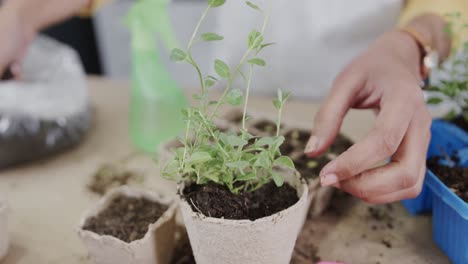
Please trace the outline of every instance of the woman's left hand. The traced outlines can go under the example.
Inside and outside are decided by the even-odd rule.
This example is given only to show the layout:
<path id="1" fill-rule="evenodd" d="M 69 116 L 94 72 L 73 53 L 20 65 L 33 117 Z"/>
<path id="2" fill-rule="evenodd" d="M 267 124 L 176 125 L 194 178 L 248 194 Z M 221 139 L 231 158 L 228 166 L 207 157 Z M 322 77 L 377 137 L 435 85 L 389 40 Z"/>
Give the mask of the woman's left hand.
<path id="1" fill-rule="evenodd" d="M 415 40 L 405 32 L 393 31 L 383 35 L 360 56 L 350 63 L 336 79 L 328 96 L 316 116 L 312 135 L 306 148 L 306 153 L 311 157 L 321 155 L 331 145 L 338 134 L 344 117 L 350 108 L 377 110 L 378 114 L 374 127 L 364 139 L 358 142 L 324 167 L 320 174 L 322 186 L 334 186 L 371 203 L 386 203 L 417 196 L 421 190 L 425 173 L 426 154 L 430 138 L 431 117 L 426 107 L 420 84 L 420 52 Z M 391 157 L 390 163 L 379 167 L 374 166 Z"/>

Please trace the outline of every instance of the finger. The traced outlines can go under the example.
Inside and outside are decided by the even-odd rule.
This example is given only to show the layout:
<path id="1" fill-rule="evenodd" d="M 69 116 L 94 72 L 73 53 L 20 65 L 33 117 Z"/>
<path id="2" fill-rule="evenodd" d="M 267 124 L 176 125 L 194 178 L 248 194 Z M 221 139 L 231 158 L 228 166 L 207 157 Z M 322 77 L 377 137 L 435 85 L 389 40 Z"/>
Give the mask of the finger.
<path id="1" fill-rule="evenodd" d="M 331 90 L 319 110 L 314 119 L 314 124 L 311 136 L 306 146 L 305 151 L 309 156 L 316 156 L 322 154 L 332 143 L 336 137 L 342 124 L 343 119 L 356 98 L 355 97 L 356 91 L 365 84 L 364 75 L 356 70 L 353 70 L 358 67 L 347 67 L 337 78 L 333 84 Z"/>
<path id="2" fill-rule="evenodd" d="M 339 186 L 345 191 L 365 200 L 373 199 L 380 196 L 380 200 L 384 200 L 385 195 L 393 194 L 392 197 L 403 199 L 405 195 L 411 195 L 418 190 L 420 178 L 424 178 L 426 154 L 430 139 L 430 126 L 431 120 L 430 116 L 424 108 L 424 111 L 418 111 L 413 119 L 400 147 L 394 156 L 391 163 L 387 165 L 366 171 L 355 177 L 339 183 Z"/>
<path id="3" fill-rule="evenodd" d="M 424 181 L 425 173 L 425 168 L 424 166 L 421 170 L 418 180 L 417 184 L 412 187 L 402 190 L 391 193 L 368 198 L 364 199 L 365 202 L 375 204 L 381 204 L 394 202 L 403 200 L 404 199 L 410 199 L 415 197 L 421 192 Z"/>
<path id="4" fill-rule="evenodd" d="M 420 98 L 413 96 L 409 92 L 402 89 L 398 91 L 395 91 L 391 98 L 387 100 L 382 99 L 382 105 L 380 113 L 377 117 L 376 123 L 374 127 L 364 139 L 354 145 L 324 167 L 320 174 L 322 185 L 327 186 L 332 185 L 340 181 L 348 179 L 357 175 L 383 161 L 394 154 L 400 145 L 413 117 L 414 111 L 416 104 L 420 105 L 423 101 L 422 91 L 418 90 Z"/>

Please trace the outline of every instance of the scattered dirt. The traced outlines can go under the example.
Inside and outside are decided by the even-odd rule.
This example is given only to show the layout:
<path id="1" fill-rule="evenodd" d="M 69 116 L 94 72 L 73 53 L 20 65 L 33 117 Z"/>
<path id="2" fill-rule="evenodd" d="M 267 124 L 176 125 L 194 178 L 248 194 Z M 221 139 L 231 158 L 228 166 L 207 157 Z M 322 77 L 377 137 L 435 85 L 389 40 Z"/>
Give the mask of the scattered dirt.
<path id="1" fill-rule="evenodd" d="M 266 120 L 267 119 L 257 122 L 254 126 L 254 128 L 258 130 L 267 134 L 268 135 L 272 136 L 276 134 L 276 123 L 272 122 L 274 121 Z M 282 124 L 281 127 L 282 128 L 283 128 Z"/>
<path id="2" fill-rule="evenodd" d="M 281 146 L 280 150 L 282 154 L 287 155 L 291 154 L 294 151 L 303 152 L 306 144 L 310 137 L 310 132 L 303 130 L 299 129 L 295 129 L 290 131 L 284 135 L 285 139 L 285 143 Z"/>
<path id="3" fill-rule="evenodd" d="M 336 138 L 334 142 L 330 147 L 329 152 L 337 154 L 340 154 L 344 152 L 353 145 L 353 143 L 350 139 L 345 136 L 341 134 L 339 134 L 337 138 Z"/>
<path id="4" fill-rule="evenodd" d="M 297 193 L 295 189 L 286 183 L 279 188 L 272 182 L 266 184 L 256 191 L 243 193 L 236 195 L 232 193 L 225 187 L 214 183 L 210 183 L 205 185 L 199 185 L 193 184 L 184 189 L 184 197 L 195 212 L 199 212 L 206 216 L 218 218 L 233 219 L 246 219 L 255 220 L 263 217 L 272 215 L 289 207 L 296 203 L 298 199 Z"/>
<path id="5" fill-rule="evenodd" d="M 461 128 L 466 132 L 468 131 L 468 123 L 462 115 L 458 115 L 460 116 L 455 117 L 451 122 Z"/>
<path id="6" fill-rule="evenodd" d="M 468 202 L 468 168 L 463 168 L 456 165 L 454 167 L 450 167 L 439 164 L 440 159 L 442 158 L 434 156 L 427 160 L 427 167 L 445 184 L 457 195 L 466 202 Z M 451 159 L 455 162 L 458 162 L 458 159 L 456 157 Z"/>
<path id="7" fill-rule="evenodd" d="M 89 218 L 82 229 L 88 230 L 101 235 L 110 235 L 128 243 L 143 238 L 148 230 L 149 225 L 156 222 L 168 208 L 166 205 L 163 205 L 144 198 L 135 198 L 122 196 L 118 196 L 112 201 L 106 209 L 101 212 L 95 217 Z"/>
<path id="8" fill-rule="evenodd" d="M 304 154 L 303 154 L 298 158 L 293 159 L 296 169 L 299 171 L 301 175 L 307 179 L 313 179 L 317 177 L 322 169 L 330 160 L 325 156 L 323 156 L 315 158 L 311 158 Z"/>
<path id="9" fill-rule="evenodd" d="M 10 69 L 10 67 L 7 67 L 7 68 L 1 76 L 0 80 L 5 81 L 13 79 L 14 77 Z"/>
<path id="10" fill-rule="evenodd" d="M 86 186 L 88 190 L 99 195 L 103 195 L 109 190 L 115 187 L 126 185 L 130 182 L 141 182 L 143 179 L 143 175 L 134 171 L 128 170 L 116 165 L 108 164 L 98 169 L 92 176 L 90 183 Z"/>

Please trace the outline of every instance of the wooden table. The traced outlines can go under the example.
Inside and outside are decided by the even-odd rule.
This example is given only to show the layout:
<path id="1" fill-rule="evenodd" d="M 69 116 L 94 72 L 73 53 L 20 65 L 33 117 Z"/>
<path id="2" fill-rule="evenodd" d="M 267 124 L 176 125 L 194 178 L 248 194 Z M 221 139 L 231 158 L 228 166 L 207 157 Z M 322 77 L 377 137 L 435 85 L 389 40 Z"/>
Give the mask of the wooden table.
<path id="1" fill-rule="evenodd" d="M 61 155 L 0 172 L 0 193 L 7 196 L 12 209 L 10 226 L 12 238 L 11 250 L 2 264 L 55 264 L 91 263 L 83 246 L 76 235 L 75 230 L 81 214 L 95 202 L 99 197 L 89 192 L 85 187 L 93 173 L 103 164 L 116 161 L 136 151 L 129 140 L 128 129 L 128 113 L 129 91 L 128 84 L 124 82 L 117 82 L 96 78 L 89 78 L 90 96 L 95 110 L 94 123 L 89 134 L 80 146 Z M 402 223 L 401 227 L 379 232 L 372 232 L 372 221 L 367 218 L 367 207 L 364 203 L 347 199 L 343 202 L 335 201 L 340 213 L 329 212 L 321 218 L 309 220 L 309 229 L 305 230 L 301 237 L 310 237 L 317 250 L 320 257 L 325 260 L 341 260 L 353 263 L 449 263 L 447 259 L 431 240 L 430 216 L 410 217 L 399 204 L 394 204 L 393 217 Z M 158 177 L 158 168 L 149 156 L 140 155 L 127 166 L 144 174 L 146 181 L 141 185 L 167 194 L 174 194 L 175 185 Z M 318 105 L 306 102 L 292 101 L 285 108 L 284 118 L 290 124 L 302 127 L 310 127 Z M 373 118 L 371 112 L 359 111 L 352 111 L 344 122 L 343 132 L 354 140 L 361 138 L 371 126 Z M 251 113 L 273 114 L 271 100 L 266 98 L 252 98 Z M 384 245 L 380 236 L 391 236 L 394 242 L 391 249 Z"/>

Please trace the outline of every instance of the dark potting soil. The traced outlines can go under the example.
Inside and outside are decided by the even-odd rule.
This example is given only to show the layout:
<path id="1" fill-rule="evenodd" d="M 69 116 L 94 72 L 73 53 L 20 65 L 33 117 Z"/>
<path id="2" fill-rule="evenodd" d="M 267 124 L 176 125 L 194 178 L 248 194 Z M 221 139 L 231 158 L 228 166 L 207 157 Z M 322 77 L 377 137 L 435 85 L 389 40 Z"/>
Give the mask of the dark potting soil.
<path id="1" fill-rule="evenodd" d="M 264 132 L 267 134 L 272 136 L 276 134 L 276 123 L 273 122 L 269 120 L 262 120 L 258 122 L 253 126 L 258 130 Z M 282 124 L 281 127 L 282 128 L 283 128 Z"/>
<path id="2" fill-rule="evenodd" d="M 253 220 L 272 215 L 285 209 L 295 204 L 299 200 L 296 190 L 287 183 L 278 188 L 273 182 L 269 182 L 257 190 L 252 192 L 248 192 L 237 194 L 233 194 L 226 187 L 213 183 L 202 185 L 193 184 L 185 188 L 183 195 L 186 200 L 191 206 L 193 211 L 200 212 L 206 216 L 217 218 L 233 219 L 237 220 L 246 219 Z"/>
<path id="3" fill-rule="evenodd" d="M 468 121 L 462 116 L 464 115 L 460 115 L 451 120 L 451 122 L 456 125 L 462 129 L 466 132 L 468 131 Z"/>
<path id="4" fill-rule="evenodd" d="M 468 168 L 463 168 L 456 165 L 454 167 L 450 167 L 440 164 L 439 162 L 442 158 L 434 156 L 428 159 L 427 163 L 427 167 L 448 187 L 457 195 L 466 202 L 468 202 Z M 456 162 L 458 159 L 451 158 Z"/>
<path id="5" fill-rule="evenodd" d="M 136 198 L 123 196 L 119 196 L 112 200 L 107 208 L 94 217 L 89 218 L 84 225 L 83 229 L 102 235 L 110 235 L 128 243 L 137 240 L 142 239 L 148 230 L 149 225 L 155 223 L 163 214 L 168 209 L 167 205 L 163 205 L 145 198 Z"/>
<path id="6" fill-rule="evenodd" d="M 315 158 L 311 158 L 306 155 L 307 154 L 302 154 L 299 158 L 295 159 L 294 160 L 295 165 L 296 169 L 300 172 L 301 175 L 307 179 L 313 179 L 317 177 L 322 169 L 330 160 L 326 156 L 322 156 Z"/>
<path id="7" fill-rule="evenodd" d="M 0 80 L 4 81 L 13 79 L 14 77 L 10 69 L 10 67 L 7 67 L 7 68 L 1 76 Z"/>

